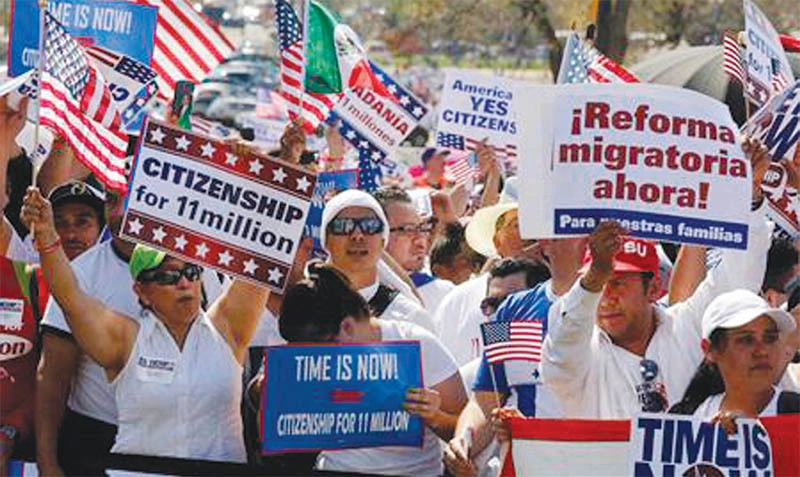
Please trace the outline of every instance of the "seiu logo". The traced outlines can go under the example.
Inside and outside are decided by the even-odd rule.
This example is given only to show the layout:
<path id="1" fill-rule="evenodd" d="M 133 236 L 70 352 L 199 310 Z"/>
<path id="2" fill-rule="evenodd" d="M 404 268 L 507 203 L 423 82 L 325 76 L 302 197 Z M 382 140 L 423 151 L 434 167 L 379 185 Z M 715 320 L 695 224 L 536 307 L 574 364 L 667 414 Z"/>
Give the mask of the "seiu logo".
<path id="1" fill-rule="evenodd" d="M 646 245 L 640 242 L 628 241 L 623 244 L 623 250 L 625 254 L 635 254 L 641 257 L 646 257 L 647 253 L 647 249 Z"/>

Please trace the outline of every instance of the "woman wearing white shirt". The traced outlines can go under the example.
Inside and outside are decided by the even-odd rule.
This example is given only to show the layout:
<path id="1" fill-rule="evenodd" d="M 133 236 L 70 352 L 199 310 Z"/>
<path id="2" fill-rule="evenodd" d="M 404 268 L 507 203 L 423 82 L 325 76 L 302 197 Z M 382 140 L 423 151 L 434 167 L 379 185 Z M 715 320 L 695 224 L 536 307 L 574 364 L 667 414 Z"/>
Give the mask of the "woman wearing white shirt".
<path id="1" fill-rule="evenodd" d="M 119 453 L 236 462 L 246 462 L 239 405 L 241 394 L 241 376 L 248 345 L 269 295 L 266 289 L 238 280 L 234 281 L 204 313 L 201 309 L 201 268 L 152 249 L 137 244 L 128 265 L 135 282 L 134 289 L 142 308 L 139 321 L 114 311 L 82 291 L 55 232 L 51 205 L 36 188 L 29 188 L 21 215 L 29 229 L 35 230 L 35 243 L 40 254 L 42 267 L 52 296 L 63 309 L 75 339 L 84 352 L 104 368 L 108 379 L 114 385 L 119 417 L 119 427 L 112 452 Z"/>
<path id="2" fill-rule="evenodd" d="M 346 276 L 331 265 L 311 264 L 308 269 L 309 278 L 288 289 L 283 299 L 279 321 L 281 334 L 288 342 L 328 342 L 359 343 L 404 340 L 420 340 L 424 388 L 408 390 L 404 407 L 409 414 L 420 416 L 425 424 L 423 448 L 390 446 L 321 452 L 315 465 L 319 470 L 389 475 L 413 475 L 418 476 L 439 475 L 443 474 L 441 439 L 448 440 L 452 437 L 458 415 L 466 403 L 467 398 L 457 366 L 452 356 L 430 332 L 412 323 L 381 319 L 371 316 L 366 302 L 358 292 L 354 290 Z"/>
<path id="3" fill-rule="evenodd" d="M 786 368 L 785 338 L 796 328 L 795 319 L 786 311 L 770 307 L 764 300 L 750 291 L 737 290 L 719 296 L 707 307 L 702 319 L 702 346 L 706 360 L 701 366 L 687 390 L 682 401 L 675 405 L 670 412 L 718 420 L 740 416 L 752 418 L 790 412 L 800 412 L 800 394 L 780 390 L 775 386 Z"/>

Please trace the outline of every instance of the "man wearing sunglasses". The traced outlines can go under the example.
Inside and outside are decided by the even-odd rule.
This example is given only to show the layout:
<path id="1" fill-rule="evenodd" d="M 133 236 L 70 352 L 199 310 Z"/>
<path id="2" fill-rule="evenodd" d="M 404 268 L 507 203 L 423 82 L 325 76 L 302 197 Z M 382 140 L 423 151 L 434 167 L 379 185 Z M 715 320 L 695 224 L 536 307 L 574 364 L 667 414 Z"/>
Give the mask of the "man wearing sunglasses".
<path id="1" fill-rule="evenodd" d="M 360 190 L 347 190 L 338 194 L 327 202 L 323 211 L 321 223 L 321 245 L 328 252 L 331 262 L 349 278 L 353 285 L 368 302 L 374 315 L 380 318 L 412 322 L 433 332 L 432 317 L 416 302 L 402 294 L 389 283 L 388 276 L 379 273 L 379 264 L 383 252 L 389 241 L 390 227 L 383 209 L 374 197 Z"/>
<path id="2" fill-rule="evenodd" d="M 422 298 L 424 307 L 431 314 L 447 293 L 452 290 L 455 286 L 452 282 L 435 277 L 428 270 L 427 258 L 431 243 L 431 238 L 435 223 L 432 217 L 423 218 L 406 191 L 396 186 L 387 186 L 379 189 L 373 194 L 382 207 L 387 217 L 390 228 L 389 240 L 386 249 L 387 253 L 408 273 L 415 287 Z"/>

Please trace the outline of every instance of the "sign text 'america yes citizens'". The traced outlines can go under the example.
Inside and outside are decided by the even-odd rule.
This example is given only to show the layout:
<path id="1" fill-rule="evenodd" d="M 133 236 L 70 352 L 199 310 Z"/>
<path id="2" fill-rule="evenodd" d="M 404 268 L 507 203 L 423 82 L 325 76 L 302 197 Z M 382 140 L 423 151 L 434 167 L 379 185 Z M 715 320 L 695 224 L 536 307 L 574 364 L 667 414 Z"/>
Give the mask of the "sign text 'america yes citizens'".
<path id="1" fill-rule="evenodd" d="M 695 92 L 663 86 L 635 84 L 622 88 L 605 85 L 575 85 L 552 87 L 529 87 L 518 91 L 526 103 L 539 105 L 521 118 L 522 135 L 533 139 L 523 158 L 521 173 L 532 186 L 522 189 L 521 230 L 525 237 L 549 237 L 590 233 L 603 220 L 616 219 L 634 235 L 646 238 L 743 249 L 747 246 L 747 219 L 751 195 L 750 166 L 738 144 L 736 128 L 725 105 Z"/>
<path id="2" fill-rule="evenodd" d="M 421 418 L 408 414 L 402 407 L 408 388 L 422 386 L 419 341 L 348 345 L 293 345 L 267 348 L 265 355 L 267 377 L 262 399 L 263 419 L 262 426 L 263 434 L 262 451 L 267 453 L 310 450 L 384 446 L 422 446 L 423 426 Z"/>
<path id="3" fill-rule="evenodd" d="M 298 166 L 250 153 L 240 155 L 228 144 L 161 122 L 148 120 L 143 127 L 143 137 L 134 167 L 122 234 L 135 241 L 147 243 L 192 261 L 199 262 L 221 271 L 264 284 L 276 290 L 283 290 L 301 238 L 316 180 L 315 175 Z"/>

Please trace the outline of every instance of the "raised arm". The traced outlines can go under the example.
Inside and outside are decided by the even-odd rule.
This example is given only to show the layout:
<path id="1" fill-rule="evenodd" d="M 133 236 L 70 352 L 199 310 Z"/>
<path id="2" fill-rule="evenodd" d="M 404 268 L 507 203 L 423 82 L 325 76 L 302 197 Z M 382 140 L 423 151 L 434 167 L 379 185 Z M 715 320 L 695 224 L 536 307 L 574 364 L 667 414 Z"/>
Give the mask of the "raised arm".
<path id="1" fill-rule="evenodd" d="M 41 194 L 37 188 L 31 186 L 26 195 L 21 215 L 26 226 L 35 232 L 35 244 L 40 254 L 42 270 L 52 297 L 56 300 L 64 312 L 74 337 L 83 351 L 105 369 L 111 375 L 115 375 L 123 368 L 132 349 L 139 326 L 126 316 L 117 313 L 83 292 L 64 252 L 54 226 L 51 204 Z"/>
<path id="2" fill-rule="evenodd" d="M 705 247 L 683 244 L 680 249 L 670 278 L 669 289 L 669 305 L 681 302 L 688 298 L 693 294 L 704 278 L 706 273 Z"/>
<path id="3" fill-rule="evenodd" d="M 236 358 L 240 363 L 244 363 L 249 343 L 255 331 L 270 294 L 269 290 L 262 286 L 253 284 L 237 278 L 231 284 L 214 303 L 208 310 L 208 316 L 219 332 L 226 338 Z"/>

